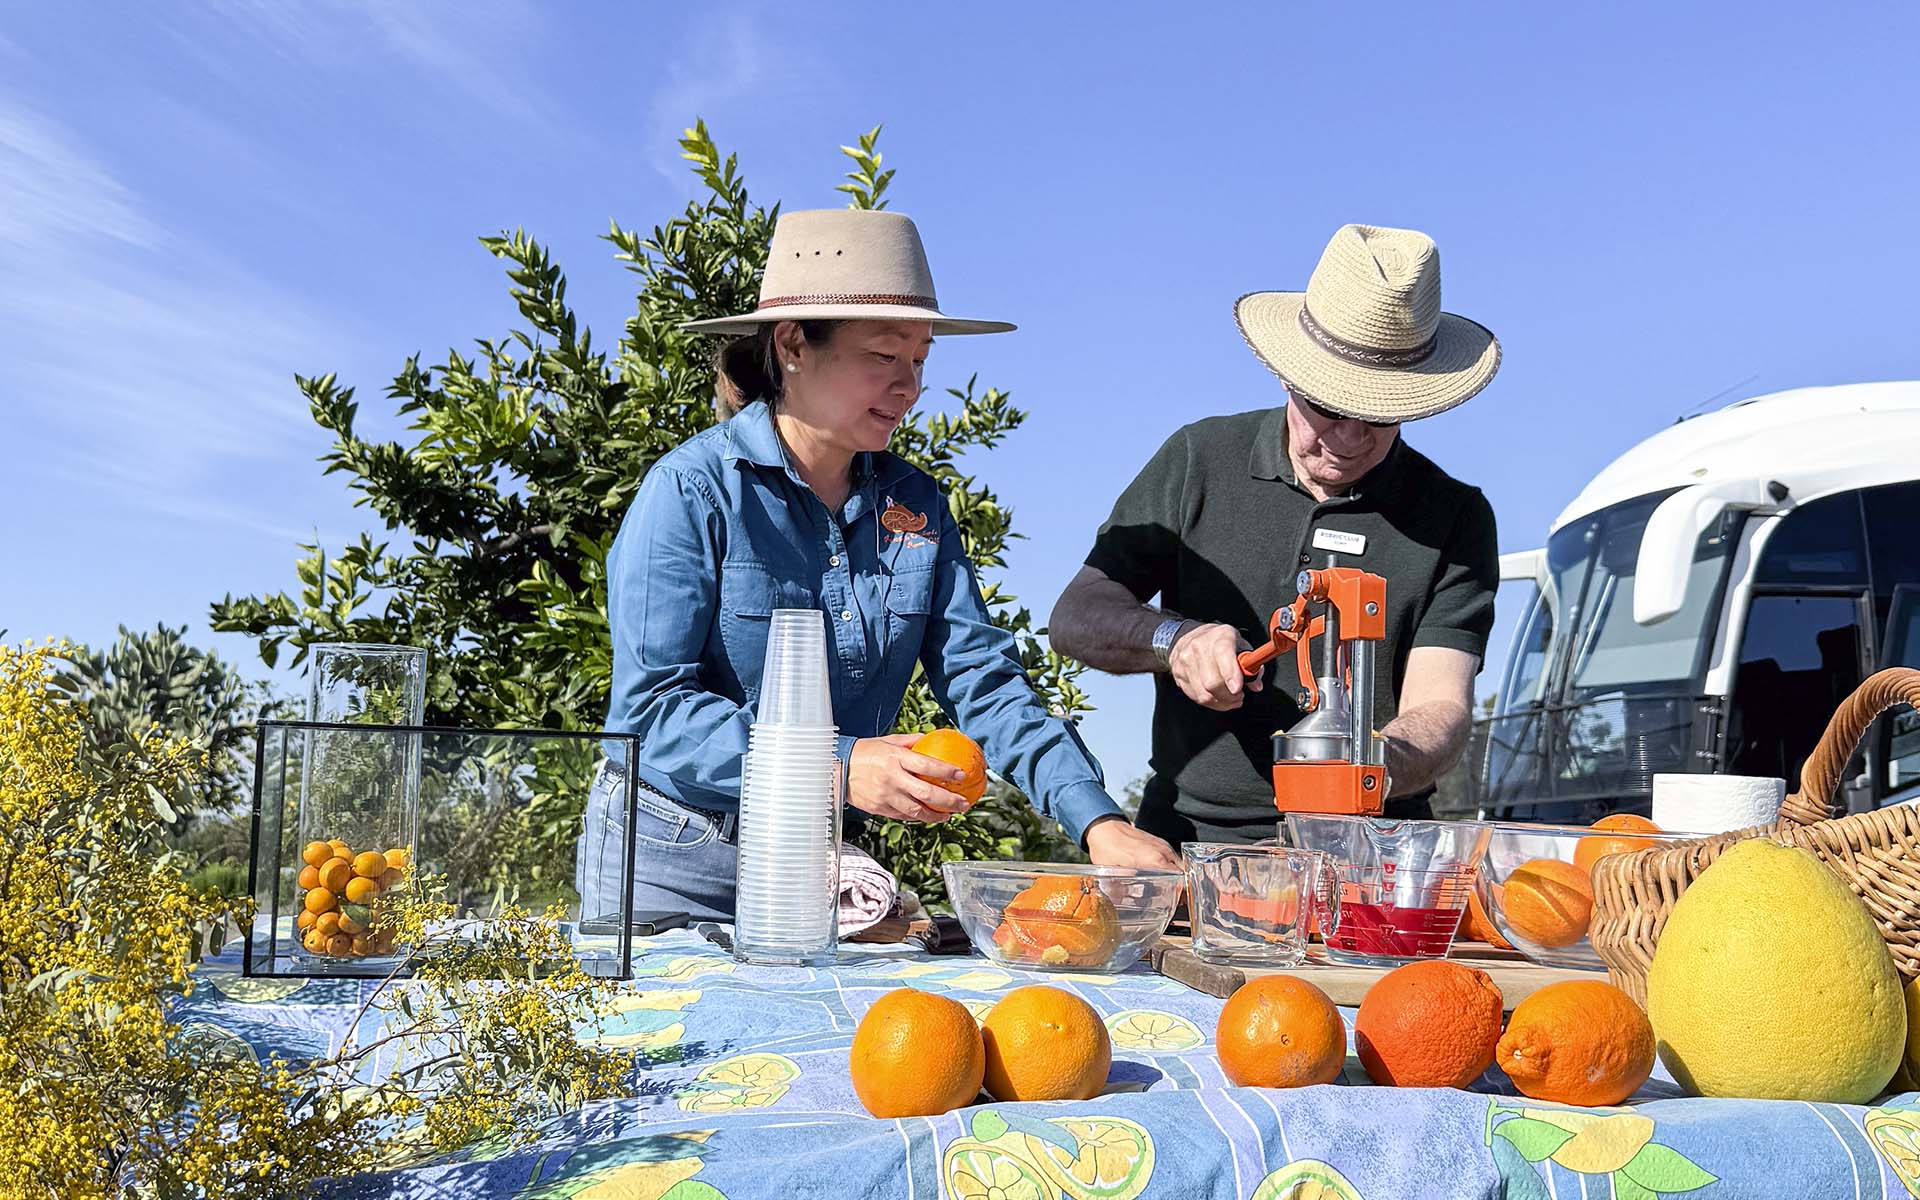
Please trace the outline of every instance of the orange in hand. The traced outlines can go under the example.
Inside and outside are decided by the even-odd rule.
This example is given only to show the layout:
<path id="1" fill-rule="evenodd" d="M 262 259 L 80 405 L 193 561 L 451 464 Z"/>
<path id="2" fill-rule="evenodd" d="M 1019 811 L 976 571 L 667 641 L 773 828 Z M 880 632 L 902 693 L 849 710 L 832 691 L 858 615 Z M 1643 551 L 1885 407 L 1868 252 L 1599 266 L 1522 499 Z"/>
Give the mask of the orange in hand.
<path id="1" fill-rule="evenodd" d="M 1574 863 L 1590 880 L 1594 866 L 1604 856 L 1654 848 L 1659 842 L 1642 838 L 1589 836 L 1581 838 L 1577 845 L 1573 859 Z M 1659 827 L 1647 818 L 1634 814 L 1621 813 L 1606 816 L 1592 825 L 1593 830 L 1611 833 L 1660 833 Z"/>
<path id="2" fill-rule="evenodd" d="M 1442 959 L 1399 966 L 1377 981 L 1364 996 L 1353 1026 L 1356 1052 L 1372 1081 L 1378 1085 L 1466 1088 L 1493 1062 L 1501 1031 L 1503 997 L 1486 972 Z"/>
<path id="3" fill-rule="evenodd" d="M 1572 863 L 1554 859 L 1534 859 L 1512 870 L 1504 885 L 1501 906 L 1507 922 L 1516 935 L 1543 948 L 1559 948 L 1574 945 L 1588 934 L 1594 900 L 1589 874 Z"/>
<path id="4" fill-rule="evenodd" d="M 1007 904 L 992 939 L 1006 958 L 1016 961 L 1037 962 L 1052 965 L 1095 966 L 1103 965 L 1119 945 L 1121 933 L 1117 911 L 1093 877 L 1080 875 L 1042 875 Z"/>
<path id="5" fill-rule="evenodd" d="M 981 1089 L 985 1067 L 985 1051 L 979 1027 L 970 1011 L 954 1000 L 909 988 L 900 988 L 881 996 L 861 1019 L 850 1047 L 850 1073 L 854 1088 L 864 1107 L 875 1117 L 937 1116 L 972 1103 Z"/>
<path id="6" fill-rule="evenodd" d="M 935 779 L 917 776 L 958 795 L 971 804 L 981 800 L 987 785 L 987 765 L 981 748 L 969 737 L 955 729 L 936 729 L 922 736 L 911 748 L 913 752 L 952 764 L 966 772 L 961 780 Z"/>
<path id="7" fill-rule="evenodd" d="M 1581 980 L 1549 984 L 1517 1004 L 1507 1030 L 1498 1043 L 1496 1060 L 1521 1093 L 1536 1099 L 1583 1106 L 1620 1105 L 1648 1080 L 1655 1060 L 1655 1040 L 1648 1018 L 1624 992 L 1606 982 Z"/>
<path id="8" fill-rule="evenodd" d="M 1101 1094 L 1111 1065 L 1111 1040 L 1099 1014 L 1081 997 L 1055 987 L 1033 984 L 1007 993 L 980 1024 L 985 1055 L 984 1086 L 990 1095 L 1003 1102 L 1034 1100 L 1089 1100 Z"/>
<path id="9" fill-rule="evenodd" d="M 1342 1073 L 1346 1055 L 1346 1031 L 1336 1007 L 1323 991 L 1310 982 L 1289 976 L 1256 977 L 1236 990 L 1223 1007 L 1216 1031 L 1216 1048 L 1224 1072 L 1235 1086 L 1283 1088 L 1335 1082 Z"/>

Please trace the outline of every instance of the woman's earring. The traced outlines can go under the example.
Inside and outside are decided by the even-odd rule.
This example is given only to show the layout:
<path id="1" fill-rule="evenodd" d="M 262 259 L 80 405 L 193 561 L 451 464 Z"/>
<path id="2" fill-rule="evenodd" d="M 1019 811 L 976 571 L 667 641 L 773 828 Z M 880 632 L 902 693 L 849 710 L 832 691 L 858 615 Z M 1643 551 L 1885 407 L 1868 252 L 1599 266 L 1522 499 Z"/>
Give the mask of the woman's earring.
<path id="1" fill-rule="evenodd" d="M 797 372 L 798 368 L 796 363 L 790 362 L 786 364 L 786 370 L 791 373 L 793 372 Z"/>

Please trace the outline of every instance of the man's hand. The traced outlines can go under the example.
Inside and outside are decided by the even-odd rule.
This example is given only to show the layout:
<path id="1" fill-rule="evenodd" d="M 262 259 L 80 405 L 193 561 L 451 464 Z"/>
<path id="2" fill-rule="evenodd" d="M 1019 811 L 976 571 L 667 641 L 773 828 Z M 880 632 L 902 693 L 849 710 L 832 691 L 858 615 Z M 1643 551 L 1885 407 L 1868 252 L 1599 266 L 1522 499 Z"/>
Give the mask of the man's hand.
<path id="1" fill-rule="evenodd" d="M 1169 660 L 1173 679 L 1187 697 L 1204 707 L 1218 711 L 1231 711 L 1243 706 L 1245 691 L 1259 691 L 1263 686 L 1261 676 L 1244 676 L 1237 661 L 1238 653 L 1252 648 L 1235 628 L 1221 624 L 1200 625 L 1180 635 L 1173 645 Z"/>
<path id="2" fill-rule="evenodd" d="M 921 735 L 906 734 L 856 740 L 853 746 L 848 771 L 848 804 L 874 815 L 927 823 L 940 823 L 971 807 L 963 797 L 927 780 L 961 780 L 967 773 L 960 767 L 910 750 Z"/>
<path id="3" fill-rule="evenodd" d="M 1084 838 L 1090 859 L 1095 865 L 1155 868 L 1181 870 L 1183 865 L 1168 843 L 1158 837 L 1139 830 L 1122 817 L 1114 814 L 1096 819 L 1085 831 Z"/>

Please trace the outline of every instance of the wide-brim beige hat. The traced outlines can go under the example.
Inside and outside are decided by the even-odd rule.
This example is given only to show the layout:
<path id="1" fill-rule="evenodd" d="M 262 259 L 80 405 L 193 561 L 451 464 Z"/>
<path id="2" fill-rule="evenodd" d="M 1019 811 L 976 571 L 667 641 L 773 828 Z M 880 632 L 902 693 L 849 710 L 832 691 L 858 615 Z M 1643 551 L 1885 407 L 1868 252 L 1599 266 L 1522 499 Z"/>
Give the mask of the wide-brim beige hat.
<path id="1" fill-rule="evenodd" d="M 1328 244 L 1304 292 L 1254 292 L 1238 299 L 1234 317 L 1248 345 L 1294 394 L 1322 408 L 1359 420 L 1396 424 L 1431 416 L 1463 403 L 1490 383 L 1501 362 L 1501 345 L 1488 329 L 1471 320 L 1441 311 L 1440 263 L 1434 241 L 1418 231 L 1351 225 L 1340 229 Z"/>
<path id="2" fill-rule="evenodd" d="M 952 317 L 940 311 L 921 237 L 911 219 L 901 214 L 880 210 L 833 209 L 783 213 L 775 225 L 756 309 L 752 313 L 685 323 L 682 328 L 722 334 L 748 334 L 765 324 L 785 320 L 843 319 L 928 321 L 935 335 L 1000 333 L 1015 329 L 1012 323 Z"/>

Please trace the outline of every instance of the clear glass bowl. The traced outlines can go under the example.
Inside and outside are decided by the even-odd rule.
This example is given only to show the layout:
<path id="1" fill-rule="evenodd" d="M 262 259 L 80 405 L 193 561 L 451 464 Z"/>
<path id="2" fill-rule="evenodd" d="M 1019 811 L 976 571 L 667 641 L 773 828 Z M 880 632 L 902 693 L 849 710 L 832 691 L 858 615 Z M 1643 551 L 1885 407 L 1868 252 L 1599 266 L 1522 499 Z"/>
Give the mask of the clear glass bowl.
<path id="1" fill-rule="evenodd" d="M 1475 869 L 1487 842 L 1490 827 L 1484 822 L 1399 819 L 1326 814 L 1287 813 L 1283 824 L 1293 845 L 1327 854 L 1339 901 L 1339 913 L 1320 916 L 1320 931 L 1329 959 L 1347 964 L 1392 966 L 1445 956 L 1462 922 L 1474 884 Z"/>
<path id="2" fill-rule="evenodd" d="M 1185 877 L 1182 871 L 1056 863 L 1006 863 L 962 862 L 943 864 L 942 871 L 955 912 L 976 950 L 998 964 L 1021 969 L 1109 973 L 1123 971 L 1146 953 L 1166 929 L 1180 898 Z"/>
<path id="3" fill-rule="evenodd" d="M 1595 830 L 1591 827 L 1494 823 L 1475 880 L 1476 897 L 1495 929 L 1529 960 L 1545 965 L 1581 969 L 1604 969 L 1606 965 L 1586 936 L 1592 920 L 1592 868 L 1605 854 L 1697 839 L 1699 834 Z M 1535 878 L 1522 881 L 1522 891 L 1513 892 L 1514 912 L 1509 908 L 1509 890 L 1514 872 L 1542 859 L 1570 865 L 1571 870 L 1550 867 L 1532 872 Z M 1583 877 L 1586 889 L 1584 915 L 1574 893 Z M 1578 857 L 1582 842 L 1603 839 L 1582 860 Z"/>

